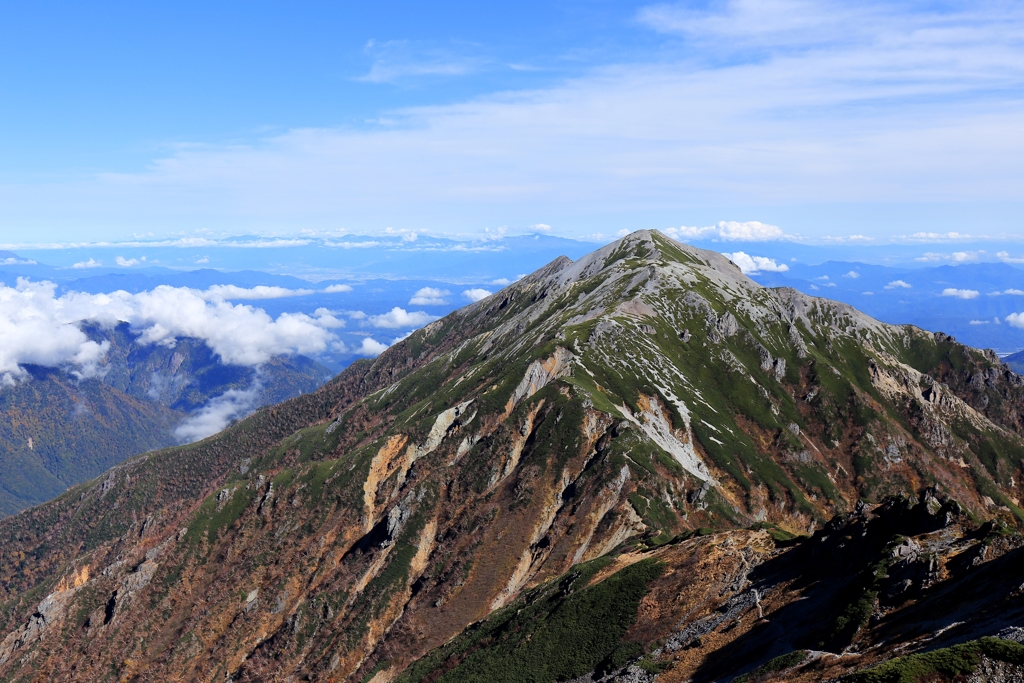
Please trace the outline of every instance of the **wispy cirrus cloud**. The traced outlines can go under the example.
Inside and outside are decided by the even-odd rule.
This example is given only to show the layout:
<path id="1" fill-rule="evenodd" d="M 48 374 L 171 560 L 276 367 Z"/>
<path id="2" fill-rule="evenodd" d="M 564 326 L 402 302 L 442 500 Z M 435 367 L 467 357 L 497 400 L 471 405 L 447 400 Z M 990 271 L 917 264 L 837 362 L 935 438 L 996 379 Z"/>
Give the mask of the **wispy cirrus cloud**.
<path id="1" fill-rule="evenodd" d="M 377 121 L 358 127 L 296 128 L 244 144 L 183 144 L 137 173 L 100 173 L 63 183 L 0 185 L 6 220 L 21 227 L 73 221 L 78 225 L 165 227 L 200 217 L 234 225 L 257 222 L 266 229 L 378 222 L 382 206 L 390 217 L 440 224 L 460 215 L 467 225 L 496 224 L 527 205 L 531 215 L 625 215 L 654 208 L 677 215 L 682 208 L 714 203 L 745 206 L 805 203 L 970 202 L 1024 202 L 1024 62 L 1020 58 L 1024 5 L 992 2 L 932 5 L 734 0 L 700 11 L 664 4 L 647 6 L 637 14 L 638 25 L 661 34 L 672 45 L 650 58 L 606 64 L 543 87 L 479 95 L 448 104 L 383 111 Z M 481 67 L 470 46 L 445 53 L 418 44 L 374 43 L 368 53 L 373 63 L 363 79 L 383 83 L 409 78 L 456 76 Z"/>
<path id="2" fill-rule="evenodd" d="M 451 49 L 415 41 L 401 40 L 382 41 L 370 40 L 365 47 L 365 51 L 374 61 L 368 72 L 356 79 L 361 81 L 373 83 L 393 83 L 403 79 L 419 77 L 442 77 L 465 76 L 479 71 L 487 62 L 482 58 L 461 54 Z"/>

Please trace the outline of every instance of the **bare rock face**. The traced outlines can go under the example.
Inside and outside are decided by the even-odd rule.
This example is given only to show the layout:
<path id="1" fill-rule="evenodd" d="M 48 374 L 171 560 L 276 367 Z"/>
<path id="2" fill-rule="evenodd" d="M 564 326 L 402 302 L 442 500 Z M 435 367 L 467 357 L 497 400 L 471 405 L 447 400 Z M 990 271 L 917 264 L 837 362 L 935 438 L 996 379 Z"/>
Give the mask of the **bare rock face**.
<path id="1" fill-rule="evenodd" d="M 758 286 L 719 254 L 690 248 L 655 232 L 640 231 L 574 262 L 561 258 L 498 293 L 419 330 L 375 360 L 358 362 L 318 391 L 266 409 L 201 443 L 144 455 L 0 525 L 0 679 L 428 681 L 443 680 L 725 680 L 748 673 L 756 680 L 826 680 L 922 649 L 953 646 L 1013 626 L 1022 610 L 1018 567 L 1024 386 L 986 354 L 914 328 L 884 325 L 842 304 Z M 1009 675 L 999 648 L 974 675 Z"/>

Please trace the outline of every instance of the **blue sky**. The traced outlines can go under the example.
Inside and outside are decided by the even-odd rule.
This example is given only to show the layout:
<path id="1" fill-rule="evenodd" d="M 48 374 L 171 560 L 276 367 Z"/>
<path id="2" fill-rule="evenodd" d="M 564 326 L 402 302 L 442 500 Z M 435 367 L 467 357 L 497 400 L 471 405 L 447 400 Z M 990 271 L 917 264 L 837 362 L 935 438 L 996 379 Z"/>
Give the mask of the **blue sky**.
<path id="1" fill-rule="evenodd" d="M 515 233 L 543 223 L 566 237 L 611 236 L 621 230 L 713 226 L 722 221 L 760 221 L 809 242 L 862 236 L 877 243 L 913 233 L 962 233 L 1008 243 L 1024 235 L 1024 10 L 1020 3 L 844 3 L 773 0 L 669 4 L 616 2 L 478 3 L 7 3 L 0 19 L 0 243 L 112 239 L 135 235 L 373 233 L 389 228 L 471 236 L 506 227 Z"/>

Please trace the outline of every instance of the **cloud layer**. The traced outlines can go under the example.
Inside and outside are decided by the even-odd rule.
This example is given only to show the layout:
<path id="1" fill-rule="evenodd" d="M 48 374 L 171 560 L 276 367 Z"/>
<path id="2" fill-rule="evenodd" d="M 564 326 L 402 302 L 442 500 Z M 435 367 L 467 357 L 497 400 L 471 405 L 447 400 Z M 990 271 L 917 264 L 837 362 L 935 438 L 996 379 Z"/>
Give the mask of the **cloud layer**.
<path id="1" fill-rule="evenodd" d="M 737 265 L 743 273 L 748 275 L 757 274 L 761 272 L 785 272 L 789 270 L 788 264 L 779 264 L 773 259 L 760 256 L 752 256 L 742 251 L 738 251 L 733 253 L 725 253 L 723 254 Z"/>
<path id="2" fill-rule="evenodd" d="M 255 366 L 278 354 L 323 352 L 335 337 L 333 331 L 345 323 L 323 308 L 311 315 L 300 313 L 283 313 L 274 319 L 261 309 L 225 301 L 223 290 L 199 290 L 161 286 L 150 291 L 133 294 L 123 291 L 101 294 L 70 292 L 58 297 L 54 283 L 19 280 L 16 287 L 0 286 L 0 375 L 7 384 L 26 375 L 22 364 L 35 364 L 53 367 L 67 366 L 80 375 L 87 377 L 101 373 L 106 346 L 89 340 L 76 324 L 80 320 L 92 320 L 109 327 L 125 320 L 140 334 L 140 343 L 173 344 L 177 337 L 202 338 L 225 363 Z M 255 289 L 241 291 L 260 299 Z"/>
<path id="3" fill-rule="evenodd" d="M 432 315 L 422 311 L 414 311 L 410 312 L 395 306 L 392 310 L 384 314 L 368 316 L 366 319 L 369 324 L 375 327 L 382 328 L 394 329 L 414 327 L 420 327 L 430 322 L 439 318 L 439 316 Z"/>
<path id="4" fill-rule="evenodd" d="M 664 231 L 668 235 L 680 240 L 697 239 L 718 239 L 726 241 L 766 241 L 784 239 L 788 237 L 780 227 L 756 221 L 739 222 L 735 221 L 720 221 L 717 225 L 702 227 L 692 227 L 682 226 L 678 228 L 669 228 Z"/>
<path id="5" fill-rule="evenodd" d="M 246 144 L 182 144 L 136 173 L 105 173 L 62 183 L 10 183 L 0 187 L 0 198 L 11 226 L 51 225 L 74 216 L 76 225 L 174 227 L 193 217 L 271 228 L 388 222 L 438 226 L 459 215 L 466 225 L 498 224 L 511 213 L 527 226 L 549 215 L 625 215 L 657 206 L 668 212 L 713 203 L 744 206 L 840 202 L 1018 202 L 1024 199 L 1024 60 L 1019 59 L 1024 5 L 1000 2 L 931 4 L 776 1 L 768 3 L 737 0 L 709 4 L 710 12 L 669 5 L 649 6 L 638 14 L 639 25 L 661 34 L 657 51 L 621 64 L 609 64 L 542 88 L 476 96 L 456 103 L 389 110 L 364 126 L 298 128 Z M 390 81 L 410 72 L 400 44 L 380 44 L 368 81 Z M 680 234 L 737 239 L 779 238 L 767 225 L 749 232 L 729 226 L 678 228 Z M 450 73 L 467 67 L 440 56 L 426 63 L 428 73 Z"/>
<path id="6" fill-rule="evenodd" d="M 245 417 L 252 411 L 261 388 L 258 382 L 254 386 L 246 390 L 232 389 L 210 400 L 206 405 L 183 421 L 174 431 L 175 437 L 183 443 L 191 443 L 221 431 L 233 421 Z"/>
<path id="7" fill-rule="evenodd" d="M 462 292 L 463 296 L 473 302 L 479 301 L 491 295 L 491 291 L 481 288 L 471 288 L 473 289 L 468 289 Z"/>
<path id="8" fill-rule="evenodd" d="M 425 287 L 418 290 L 409 301 L 409 305 L 444 305 L 449 302 L 443 297 L 450 295 L 451 291 L 430 287 Z"/>
<path id="9" fill-rule="evenodd" d="M 945 297 L 951 297 L 967 300 L 976 299 L 979 295 L 979 291 L 969 289 L 947 288 L 942 291 L 941 295 Z"/>

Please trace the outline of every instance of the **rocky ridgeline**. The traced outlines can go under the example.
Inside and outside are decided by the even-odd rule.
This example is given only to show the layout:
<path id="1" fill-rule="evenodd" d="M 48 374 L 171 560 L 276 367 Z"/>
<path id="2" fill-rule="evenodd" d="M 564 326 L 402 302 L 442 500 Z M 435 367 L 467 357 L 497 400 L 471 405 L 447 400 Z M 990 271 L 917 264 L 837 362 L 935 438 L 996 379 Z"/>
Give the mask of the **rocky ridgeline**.
<path id="1" fill-rule="evenodd" d="M 1015 625 L 1021 603 L 1018 574 L 1023 390 L 1020 379 L 989 354 L 914 328 L 884 325 L 842 304 L 760 287 L 719 254 L 689 248 L 654 232 L 638 232 L 575 262 L 560 258 L 536 273 L 411 335 L 374 361 L 356 364 L 317 392 L 262 411 L 205 442 L 139 457 L 52 502 L 0 523 L 2 592 L 0 679 L 137 680 L 644 680 L 822 680 L 879 665 L 945 677 L 953 661 L 1001 671 L 1018 660 L 1012 639 L 983 640 Z M 922 665 L 914 652 L 940 652 Z"/>

